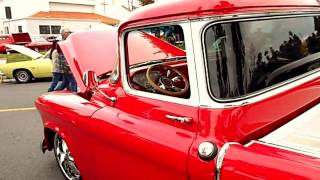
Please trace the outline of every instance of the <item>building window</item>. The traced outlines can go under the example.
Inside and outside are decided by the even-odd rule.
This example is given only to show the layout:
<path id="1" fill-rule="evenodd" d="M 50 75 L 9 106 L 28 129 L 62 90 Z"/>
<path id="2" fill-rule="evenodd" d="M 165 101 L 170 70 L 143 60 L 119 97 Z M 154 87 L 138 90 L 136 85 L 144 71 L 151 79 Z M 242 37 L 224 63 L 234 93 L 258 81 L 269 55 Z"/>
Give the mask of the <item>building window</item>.
<path id="1" fill-rule="evenodd" d="M 18 26 L 18 31 L 19 33 L 23 32 L 22 27 L 23 26 Z"/>
<path id="2" fill-rule="evenodd" d="M 9 27 L 5 27 L 5 34 L 9 34 Z"/>
<path id="3" fill-rule="evenodd" d="M 60 34 L 61 26 L 52 25 L 51 28 L 51 34 Z"/>
<path id="4" fill-rule="evenodd" d="M 40 25 L 39 28 L 40 34 L 50 34 L 50 26 L 48 25 Z"/>
<path id="5" fill-rule="evenodd" d="M 12 19 L 11 8 L 12 7 L 5 7 L 6 20 L 7 19 Z"/>

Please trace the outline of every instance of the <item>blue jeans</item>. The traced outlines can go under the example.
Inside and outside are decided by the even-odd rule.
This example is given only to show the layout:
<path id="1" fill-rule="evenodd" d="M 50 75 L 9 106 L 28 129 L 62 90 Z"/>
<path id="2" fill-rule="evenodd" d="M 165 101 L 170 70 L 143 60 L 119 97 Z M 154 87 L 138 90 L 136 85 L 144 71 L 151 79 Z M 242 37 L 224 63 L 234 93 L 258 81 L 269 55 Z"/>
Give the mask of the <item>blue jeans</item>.
<path id="1" fill-rule="evenodd" d="M 63 74 L 63 79 L 62 83 L 59 84 L 55 89 L 56 91 L 63 90 L 66 88 L 71 91 L 73 92 L 77 92 L 77 86 L 76 81 L 72 74 Z"/>
<path id="2" fill-rule="evenodd" d="M 53 76 L 51 84 L 48 90 L 48 92 L 50 92 L 54 91 L 59 81 L 63 80 L 63 75 L 64 75 L 63 73 L 59 73 L 53 72 Z"/>

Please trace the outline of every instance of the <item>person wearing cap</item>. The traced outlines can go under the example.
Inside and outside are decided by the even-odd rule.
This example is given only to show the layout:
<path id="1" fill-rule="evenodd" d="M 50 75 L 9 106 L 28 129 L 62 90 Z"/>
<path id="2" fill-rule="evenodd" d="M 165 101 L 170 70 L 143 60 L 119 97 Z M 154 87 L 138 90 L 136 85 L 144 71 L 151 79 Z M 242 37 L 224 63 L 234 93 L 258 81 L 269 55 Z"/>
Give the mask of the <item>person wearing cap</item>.
<path id="1" fill-rule="evenodd" d="M 63 40 L 66 40 L 67 38 L 72 32 L 69 28 L 65 28 L 61 29 L 61 35 Z"/>
<path id="2" fill-rule="evenodd" d="M 58 91 L 60 90 L 64 90 L 66 88 L 69 90 L 73 92 L 77 92 L 77 86 L 75 78 L 74 78 L 69 66 L 65 58 L 65 57 L 62 52 L 60 52 L 58 57 L 63 69 L 63 81 L 54 89 Z M 63 28 L 61 31 L 61 35 L 63 40 L 66 40 L 68 37 L 72 32 L 69 28 Z"/>

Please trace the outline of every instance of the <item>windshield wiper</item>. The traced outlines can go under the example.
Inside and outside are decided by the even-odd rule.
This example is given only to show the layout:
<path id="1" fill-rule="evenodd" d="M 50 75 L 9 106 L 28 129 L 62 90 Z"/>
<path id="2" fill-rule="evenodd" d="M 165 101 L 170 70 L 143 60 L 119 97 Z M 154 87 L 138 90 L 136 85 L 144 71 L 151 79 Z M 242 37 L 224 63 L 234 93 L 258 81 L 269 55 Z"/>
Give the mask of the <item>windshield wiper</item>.
<path id="1" fill-rule="evenodd" d="M 141 67 L 149 65 L 156 64 L 160 63 L 173 61 L 186 59 L 186 57 L 184 56 L 178 56 L 176 57 L 175 57 L 164 59 L 150 60 L 146 62 L 135 64 L 130 66 L 130 69 L 135 68 Z"/>
<path id="2" fill-rule="evenodd" d="M 130 66 L 130 69 L 135 68 L 142 67 L 143 66 L 155 64 L 163 62 L 162 60 L 150 60 L 152 61 L 148 61 L 146 62 L 140 63 L 133 65 Z"/>

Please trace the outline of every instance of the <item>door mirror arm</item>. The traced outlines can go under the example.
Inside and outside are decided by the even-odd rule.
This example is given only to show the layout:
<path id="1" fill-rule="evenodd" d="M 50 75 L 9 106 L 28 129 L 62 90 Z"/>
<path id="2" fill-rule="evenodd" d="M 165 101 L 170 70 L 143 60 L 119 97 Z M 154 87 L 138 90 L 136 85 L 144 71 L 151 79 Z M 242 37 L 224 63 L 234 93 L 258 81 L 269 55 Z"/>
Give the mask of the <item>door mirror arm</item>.
<path id="1" fill-rule="evenodd" d="M 87 70 L 89 71 L 86 71 L 83 75 L 83 80 L 85 85 L 87 89 L 87 91 L 90 91 L 95 90 L 102 94 L 105 97 L 110 101 L 111 101 L 113 106 L 116 101 L 116 99 L 115 97 L 111 97 L 109 96 L 98 88 L 98 79 L 96 73 L 93 71 Z"/>

